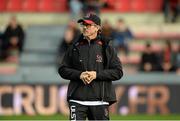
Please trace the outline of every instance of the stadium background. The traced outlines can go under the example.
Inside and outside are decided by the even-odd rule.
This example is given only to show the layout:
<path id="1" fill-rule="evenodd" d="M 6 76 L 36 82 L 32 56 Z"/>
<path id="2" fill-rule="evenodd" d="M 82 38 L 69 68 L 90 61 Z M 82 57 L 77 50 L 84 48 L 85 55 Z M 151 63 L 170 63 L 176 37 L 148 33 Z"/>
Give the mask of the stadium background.
<path id="1" fill-rule="evenodd" d="M 3 33 L 12 15 L 16 15 L 18 22 L 20 22 L 26 34 L 23 52 L 19 55 L 10 60 L 0 61 L 0 119 L 67 119 L 68 111 L 66 100 L 66 93 L 68 81 L 60 78 L 57 72 L 58 51 L 58 47 L 61 42 L 68 24 L 72 19 L 67 0 L 0 0 L 0 32 Z M 119 53 L 119 56 L 123 64 L 124 76 L 120 81 L 116 81 L 115 84 L 118 102 L 110 107 L 112 118 L 117 120 L 124 119 L 180 119 L 180 98 L 178 93 L 180 90 L 180 80 L 178 71 L 170 72 L 149 72 L 139 71 L 138 67 L 141 62 L 141 55 L 146 49 L 146 42 L 152 43 L 153 49 L 156 53 L 162 48 L 167 40 L 172 42 L 173 47 L 177 50 L 179 46 L 180 34 L 180 27 L 179 18 L 175 23 L 165 21 L 164 15 L 162 9 L 164 2 L 163 0 L 105 0 L 106 6 L 101 9 L 100 14 L 102 20 L 109 20 L 112 25 L 115 25 L 118 18 L 123 18 L 128 26 L 131 30 L 134 36 L 133 41 L 128 42 L 130 50 L 128 57 L 128 59 L 124 53 Z M 177 5 L 176 1 L 170 0 L 172 5 Z"/>

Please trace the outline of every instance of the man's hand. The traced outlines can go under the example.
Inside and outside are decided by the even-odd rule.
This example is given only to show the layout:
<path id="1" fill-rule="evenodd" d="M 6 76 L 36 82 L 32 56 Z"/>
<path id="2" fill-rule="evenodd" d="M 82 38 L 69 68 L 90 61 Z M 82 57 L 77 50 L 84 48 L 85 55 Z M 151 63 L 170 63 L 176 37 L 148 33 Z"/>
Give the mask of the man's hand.
<path id="1" fill-rule="evenodd" d="M 82 72 L 80 76 L 80 78 L 84 83 L 85 84 L 90 84 L 95 78 L 96 80 L 96 71 L 85 71 L 87 72 Z"/>
<path id="2" fill-rule="evenodd" d="M 87 72 L 89 76 L 88 82 L 86 83 L 90 84 L 95 78 L 96 80 L 96 71 L 89 71 Z"/>
<path id="3" fill-rule="evenodd" d="M 81 81 L 82 80 L 85 85 L 89 83 L 87 83 L 88 78 L 89 74 L 88 76 L 87 70 L 86 72 L 82 72 L 80 76 Z"/>
<path id="4" fill-rule="evenodd" d="M 18 43 L 18 38 L 16 37 L 11 37 L 10 39 L 10 43 L 14 46 L 16 46 Z"/>

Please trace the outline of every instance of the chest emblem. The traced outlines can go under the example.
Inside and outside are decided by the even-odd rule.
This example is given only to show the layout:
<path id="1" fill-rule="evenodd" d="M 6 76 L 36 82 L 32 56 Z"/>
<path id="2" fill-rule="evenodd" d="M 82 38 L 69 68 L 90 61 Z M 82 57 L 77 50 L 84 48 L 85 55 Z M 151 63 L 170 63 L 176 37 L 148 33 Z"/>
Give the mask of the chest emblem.
<path id="1" fill-rule="evenodd" d="M 102 63 L 102 56 L 98 54 L 96 56 L 96 62 Z"/>

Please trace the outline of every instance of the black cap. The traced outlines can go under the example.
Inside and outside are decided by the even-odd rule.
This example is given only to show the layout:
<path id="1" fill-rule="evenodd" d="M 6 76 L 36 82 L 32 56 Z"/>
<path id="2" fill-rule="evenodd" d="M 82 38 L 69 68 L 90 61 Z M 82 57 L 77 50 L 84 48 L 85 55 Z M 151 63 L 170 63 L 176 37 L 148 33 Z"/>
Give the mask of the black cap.
<path id="1" fill-rule="evenodd" d="M 81 19 L 80 18 L 77 22 L 79 23 L 84 22 L 88 24 L 93 24 L 93 23 L 97 25 L 101 25 L 101 21 L 99 17 L 95 14 L 89 13 L 91 14 L 88 14 Z"/>

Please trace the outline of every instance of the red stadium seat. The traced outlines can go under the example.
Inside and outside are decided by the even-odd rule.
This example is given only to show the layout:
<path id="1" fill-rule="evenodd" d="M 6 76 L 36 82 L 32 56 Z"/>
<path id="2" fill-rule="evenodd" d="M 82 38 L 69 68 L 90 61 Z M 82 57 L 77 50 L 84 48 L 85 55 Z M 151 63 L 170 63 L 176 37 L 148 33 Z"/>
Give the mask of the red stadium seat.
<path id="1" fill-rule="evenodd" d="M 35 12 L 39 9 L 37 9 L 38 1 L 36 0 L 23 0 L 22 6 L 22 10 L 26 12 Z"/>
<path id="2" fill-rule="evenodd" d="M 56 5 L 56 11 L 59 12 L 64 12 L 68 10 L 67 5 L 68 7 L 67 2 L 67 0 L 55 0 L 56 2 L 55 7 Z"/>
<path id="3" fill-rule="evenodd" d="M 1 12 L 5 11 L 6 7 L 6 0 L 1 0 L 0 3 L 0 12 Z"/>
<path id="4" fill-rule="evenodd" d="M 120 12 L 130 12 L 130 0 L 116 0 L 115 3 L 116 3 L 115 6 L 115 10 L 119 11 Z"/>
<path id="5" fill-rule="evenodd" d="M 115 0 L 108 0 L 106 1 L 108 5 L 110 8 L 114 8 L 115 4 Z"/>
<path id="6" fill-rule="evenodd" d="M 146 5 L 147 0 L 131 0 L 131 11 L 134 12 L 145 12 L 147 10 Z"/>
<path id="7" fill-rule="evenodd" d="M 40 12 L 54 12 L 56 8 L 55 7 L 55 0 L 39 0 L 39 4 L 38 9 Z"/>
<path id="8" fill-rule="evenodd" d="M 21 11 L 21 2 L 23 1 L 19 0 L 7 0 L 7 3 L 6 10 L 12 12 L 16 12 Z"/>
<path id="9" fill-rule="evenodd" d="M 149 12 L 158 12 L 162 11 L 163 1 L 164 0 L 147 0 L 147 7 Z"/>

